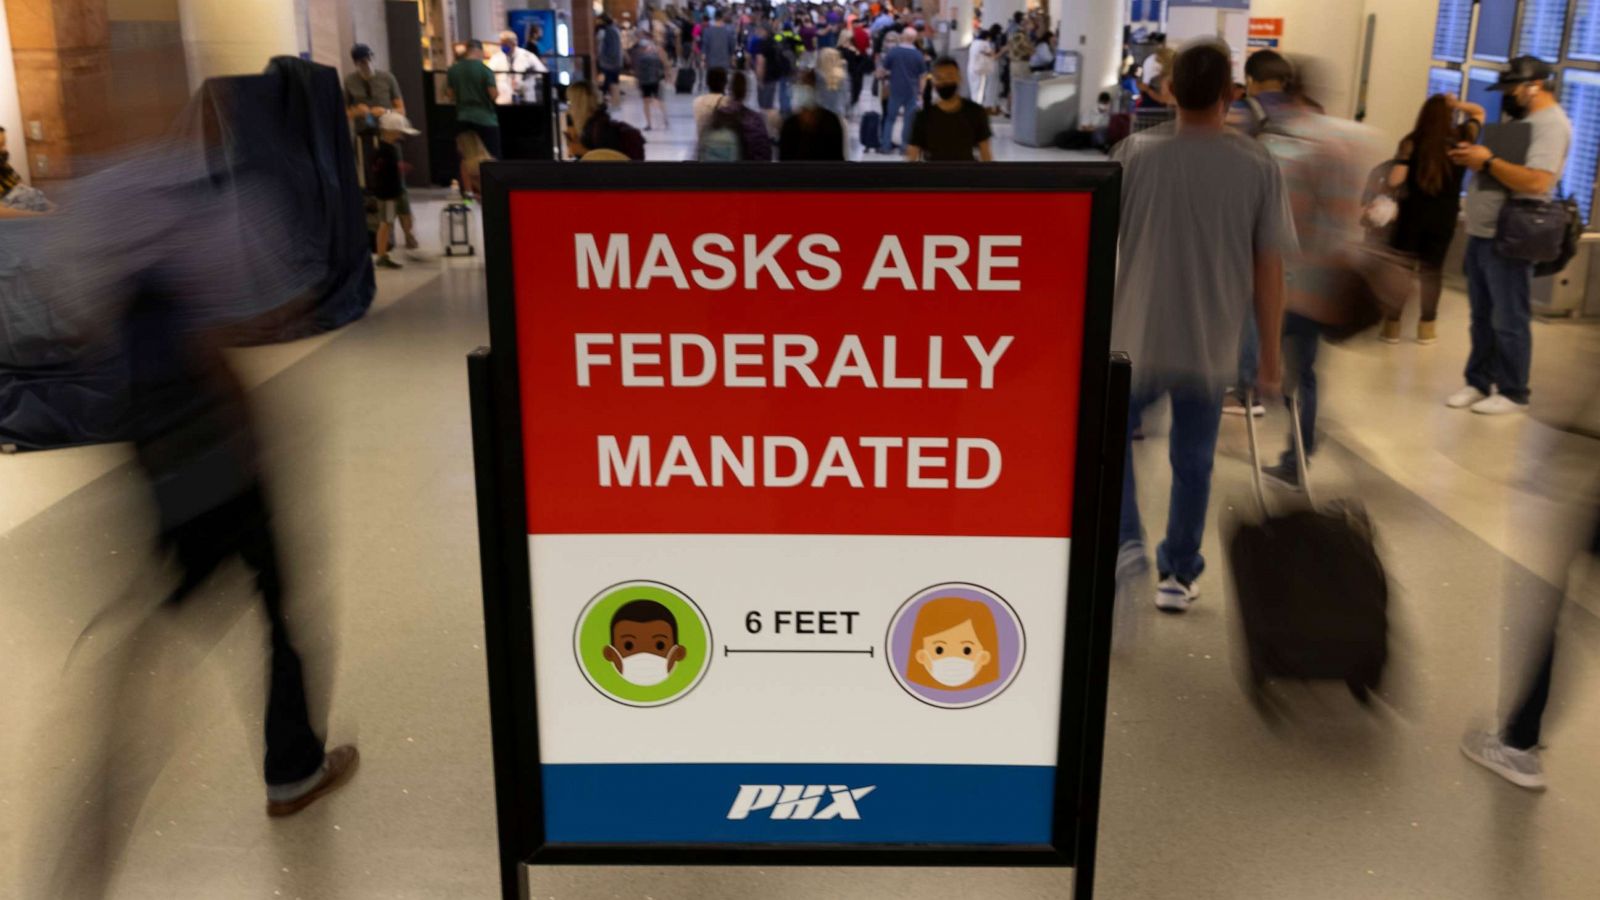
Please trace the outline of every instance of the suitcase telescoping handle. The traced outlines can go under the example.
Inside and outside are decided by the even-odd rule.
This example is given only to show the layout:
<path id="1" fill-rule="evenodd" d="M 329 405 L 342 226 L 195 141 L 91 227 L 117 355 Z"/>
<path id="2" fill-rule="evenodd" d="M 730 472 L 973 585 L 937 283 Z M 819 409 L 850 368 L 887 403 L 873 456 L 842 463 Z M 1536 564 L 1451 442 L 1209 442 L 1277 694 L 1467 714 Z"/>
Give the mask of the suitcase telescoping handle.
<path id="1" fill-rule="evenodd" d="M 1245 418 L 1249 442 L 1252 470 L 1253 486 L 1263 515 L 1269 515 L 1264 489 L 1255 418 L 1253 409 L 1257 401 L 1256 391 L 1252 388 L 1246 391 L 1245 402 Z M 1295 448 L 1300 484 L 1306 495 L 1307 501 L 1314 509 L 1316 505 L 1310 484 L 1309 460 L 1305 450 L 1301 425 L 1298 393 L 1289 396 L 1293 443 Z"/>

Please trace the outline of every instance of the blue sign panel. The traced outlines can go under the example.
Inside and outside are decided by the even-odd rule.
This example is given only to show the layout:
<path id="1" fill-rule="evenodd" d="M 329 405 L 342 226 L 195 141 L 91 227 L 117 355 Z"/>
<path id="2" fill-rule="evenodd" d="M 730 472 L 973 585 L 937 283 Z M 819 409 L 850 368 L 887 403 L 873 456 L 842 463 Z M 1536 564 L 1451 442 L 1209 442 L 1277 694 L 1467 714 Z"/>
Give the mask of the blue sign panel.
<path id="1" fill-rule="evenodd" d="M 542 767 L 547 839 L 563 843 L 897 843 L 1041 845 L 1050 843 L 1056 769 L 1046 766 L 847 764 L 613 764 L 547 764 Z"/>

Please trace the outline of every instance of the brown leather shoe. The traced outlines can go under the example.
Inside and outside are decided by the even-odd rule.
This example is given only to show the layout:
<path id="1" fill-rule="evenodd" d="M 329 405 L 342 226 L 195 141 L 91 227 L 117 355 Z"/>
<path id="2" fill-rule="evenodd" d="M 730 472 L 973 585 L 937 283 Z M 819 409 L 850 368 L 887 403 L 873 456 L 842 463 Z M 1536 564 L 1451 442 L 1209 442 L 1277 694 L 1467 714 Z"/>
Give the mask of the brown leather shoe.
<path id="1" fill-rule="evenodd" d="M 359 763 L 359 754 L 355 745 L 343 745 L 327 752 L 325 756 L 326 769 L 320 782 L 304 794 L 292 800 L 279 802 L 268 801 L 266 814 L 270 817 L 283 817 L 295 814 L 313 803 L 319 798 L 343 786 L 354 775 Z"/>

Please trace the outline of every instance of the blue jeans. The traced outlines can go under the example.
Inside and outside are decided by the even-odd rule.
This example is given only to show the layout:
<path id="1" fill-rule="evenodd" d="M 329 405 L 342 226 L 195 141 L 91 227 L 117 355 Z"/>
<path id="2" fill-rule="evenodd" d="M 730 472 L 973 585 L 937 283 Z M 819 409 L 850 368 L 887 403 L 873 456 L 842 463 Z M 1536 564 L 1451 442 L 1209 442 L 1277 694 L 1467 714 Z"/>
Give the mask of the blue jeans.
<path id="1" fill-rule="evenodd" d="M 780 80 L 762 82 L 758 88 L 758 106 L 764 110 L 771 110 L 776 105 L 781 117 L 786 118 L 791 114 L 791 85 L 789 79 L 778 79 Z"/>
<path id="2" fill-rule="evenodd" d="M 1169 450 L 1172 479 L 1165 540 L 1157 549 L 1156 559 L 1159 572 L 1191 583 L 1206 567 L 1200 549 L 1209 499 L 1214 453 L 1220 425 L 1222 404 L 1221 391 L 1201 386 L 1164 385 L 1137 388 L 1131 399 L 1127 461 L 1124 479 L 1119 544 L 1145 539 L 1138 508 L 1131 448 L 1132 425 L 1141 419 L 1144 409 L 1164 395 L 1171 395 L 1172 421 Z"/>
<path id="3" fill-rule="evenodd" d="M 1316 438 L 1315 428 L 1317 409 L 1317 383 L 1315 365 L 1320 341 L 1320 326 L 1314 321 L 1289 311 L 1284 318 L 1283 349 L 1286 373 L 1286 405 L 1288 405 L 1287 394 L 1292 393 L 1298 396 L 1300 409 L 1300 424 L 1306 454 L 1308 458 L 1314 453 Z M 1288 445 L 1281 458 L 1282 465 L 1292 465 L 1295 461 L 1294 437 L 1292 431 L 1288 436 Z"/>
<path id="4" fill-rule="evenodd" d="M 1529 374 L 1531 363 L 1531 311 L 1532 263 L 1502 257 L 1495 251 L 1492 238 L 1471 237 L 1466 249 L 1465 263 L 1471 314 L 1471 348 L 1465 371 L 1466 383 L 1488 395 L 1493 387 L 1509 399 L 1519 403 L 1527 403 L 1529 399 Z"/>
<path id="5" fill-rule="evenodd" d="M 1257 382 L 1259 371 L 1260 341 L 1255 318 L 1252 310 L 1245 317 L 1240 341 L 1238 387 L 1241 391 L 1253 388 Z"/>
<path id="6" fill-rule="evenodd" d="M 891 137 L 896 116 L 903 113 L 902 138 L 898 146 L 903 148 L 909 146 L 916 109 L 916 100 L 915 95 L 900 96 L 891 92 L 881 126 L 880 149 L 886 152 L 893 144 Z"/>

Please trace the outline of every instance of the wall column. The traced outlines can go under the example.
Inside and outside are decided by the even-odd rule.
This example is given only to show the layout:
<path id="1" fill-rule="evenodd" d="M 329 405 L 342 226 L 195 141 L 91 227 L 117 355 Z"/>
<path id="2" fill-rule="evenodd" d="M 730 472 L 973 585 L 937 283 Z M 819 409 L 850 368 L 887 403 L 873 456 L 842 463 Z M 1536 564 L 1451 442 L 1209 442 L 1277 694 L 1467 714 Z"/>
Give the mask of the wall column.
<path id="1" fill-rule="evenodd" d="M 11 147 L 25 150 L 33 178 L 38 181 L 72 177 L 75 158 L 106 150 L 111 129 L 109 97 L 111 55 L 105 0 L 5 0 L 22 125 L 21 133 L 8 135 Z"/>
<path id="2" fill-rule="evenodd" d="M 6 0 L 0 0 L 0 125 L 7 133 L 11 165 L 26 180 L 29 176 L 26 142 L 17 82 L 7 17 L 5 11 Z"/>
<path id="3" fill-rule="evenodd" d="M 1098 94 L 1116 84 L 1120 73 L 1125 5 L 1101 0 L 1058 0 L 1061 4 L 1059 26 L 1061 30 L 1059 48 L 1078 52 L 1081 56 L 1080 121 L 1088 121 L 1096 112 Z"/>
<path id="4" fill-rule="evenodd" d="M 191 90 L 197 90 L 206 79 L 213 77 L 262 73 L 272 57 L 281 55 L 298 56 L 301 43 L 297 30 L 295 4 L 275 0 L 179 0 L 179 12 Z"/>

